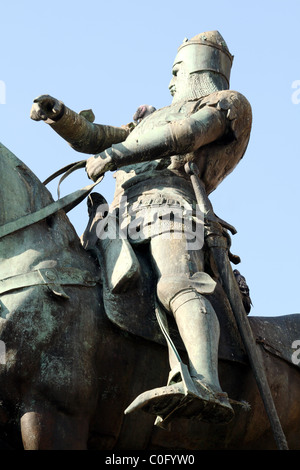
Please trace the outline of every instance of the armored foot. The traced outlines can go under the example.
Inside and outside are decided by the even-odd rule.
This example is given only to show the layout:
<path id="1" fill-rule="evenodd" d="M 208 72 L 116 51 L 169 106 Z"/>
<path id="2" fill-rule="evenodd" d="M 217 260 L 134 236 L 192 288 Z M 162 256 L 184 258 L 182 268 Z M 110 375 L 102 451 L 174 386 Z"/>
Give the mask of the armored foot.
<path id="1" fill-rule="evenodd" d="M 125 414 L 141 409 L 146 412 L 158 416 L 155 424 L 164 427 L 174 418 L 180 417 L 199 420 L 217 424 L 224 424 L 230 422 L 234 415 L 234 412 L 230 404 L 227 394 L 222 392 L 214 392 L 209 386 L 198 380 L 192 380 L 192 386 L 187 387 L 183 381 L 147 391 L 138 396 L 129 406 L 125 411 Z"/>

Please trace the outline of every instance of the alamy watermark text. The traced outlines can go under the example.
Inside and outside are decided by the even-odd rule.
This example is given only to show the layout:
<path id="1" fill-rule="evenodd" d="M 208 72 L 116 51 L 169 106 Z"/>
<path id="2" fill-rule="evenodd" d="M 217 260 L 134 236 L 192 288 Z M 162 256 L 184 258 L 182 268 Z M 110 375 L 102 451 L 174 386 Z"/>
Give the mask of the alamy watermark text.
<path id="1" fill-rule="evenodd" d="M 292 344 L 292 349 L 295 349 L 294 353 L 292 355 L 292 360 L 293 364 L 298 365 L 299 365 L 300 361 L 300 340 L 295 340 Z"/>
<path id="2" fill-rule="evenodd" d="M 6 347 L 5 343 L 1 340 L 0 341 L 0 364 L 5 364 L 6 362 Z"/>
<path id="3" fill-rule="evenodd" d="M 294 80 L 292 83 L 292 89 L 296 90 L 292 93 L 291 99 L 293 104 L 299 104 L 300 102 L 300 80 Z"/>
<path id="4" fill-rule="evenodd" d="M 183 239 L 186 244 L 188 250 L 197 250 L 203 248 L 204 238 L 204 215 L 198 206 L 193 208 L 187 204 L 184 207 L 180 204 L 162 197 L 160 203 L 147 205 L 139 204 L 129 204 L 126 197 L 123 196 L 120 200 L 117 210 L 109 208 L 108 204 L 102 204 L 97 209 L 97 217 L 98 221 L 96 231 L 97 236 L 100 240 L 121 238 L 119 239 L 128 239 L 134 242 L 141 242 L 159 235 L 164 239 Z"/>
<path id="5" fill-rule="evenodd" d="M 4 81 L 2 80 L 0 80 L 0 104 L 6 104 L 6 85 Z"/>

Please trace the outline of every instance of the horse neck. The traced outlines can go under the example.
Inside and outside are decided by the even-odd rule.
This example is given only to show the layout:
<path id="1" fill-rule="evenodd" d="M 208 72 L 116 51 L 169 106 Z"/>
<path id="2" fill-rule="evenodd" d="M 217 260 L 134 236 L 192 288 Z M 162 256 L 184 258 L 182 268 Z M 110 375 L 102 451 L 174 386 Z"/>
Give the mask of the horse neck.
<path id="1" fill-rule="evenodd" d="M 29 213 L 32 213 L 50 203 L 52 200 L 50 193 L 29 168 L 10 151 L 0 143 L 0 225 L 17 219 Z"/>

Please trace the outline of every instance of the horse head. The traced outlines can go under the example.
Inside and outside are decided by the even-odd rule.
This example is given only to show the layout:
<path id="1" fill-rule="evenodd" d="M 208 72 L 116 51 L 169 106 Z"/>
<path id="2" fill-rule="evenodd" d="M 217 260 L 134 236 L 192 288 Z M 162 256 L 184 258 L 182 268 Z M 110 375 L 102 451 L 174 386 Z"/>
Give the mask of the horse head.
<path id="1" fill-rule="evenodd" d="M 29 168 L 10 151 L 0 143 L 0 205 L 1 209 L 0 216 L 0 226 L 18 218 L 28 213 L 33 212 L 50 203 L 52 198 L 50 193 Z"/>

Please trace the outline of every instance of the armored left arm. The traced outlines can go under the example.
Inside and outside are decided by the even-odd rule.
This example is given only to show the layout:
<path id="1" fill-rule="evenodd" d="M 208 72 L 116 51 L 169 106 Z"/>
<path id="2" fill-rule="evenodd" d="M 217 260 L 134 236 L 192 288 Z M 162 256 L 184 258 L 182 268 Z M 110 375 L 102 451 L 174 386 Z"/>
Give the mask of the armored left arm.
<path id="1" fill-rule="evenodd" d="M 140 136 L 134 138 L 134 133 L 123 142 L 112 146 L 103 152 L 95 156 L 88 159 L 86 168 L 89 176 L 93 180 L 97 179 L 100 175 L 109 170 L 115 170 L 123 166 L 157 159 L 174 155 L 179 154 L 183 155 L 191 152 L 220 138 L 226 132 L 226 117 L 223 112 L 212 107 L 205 107 L 196 112 L 196 113 L 185 119 L 168 122 L 161 126 L 151 130 Z"/>

